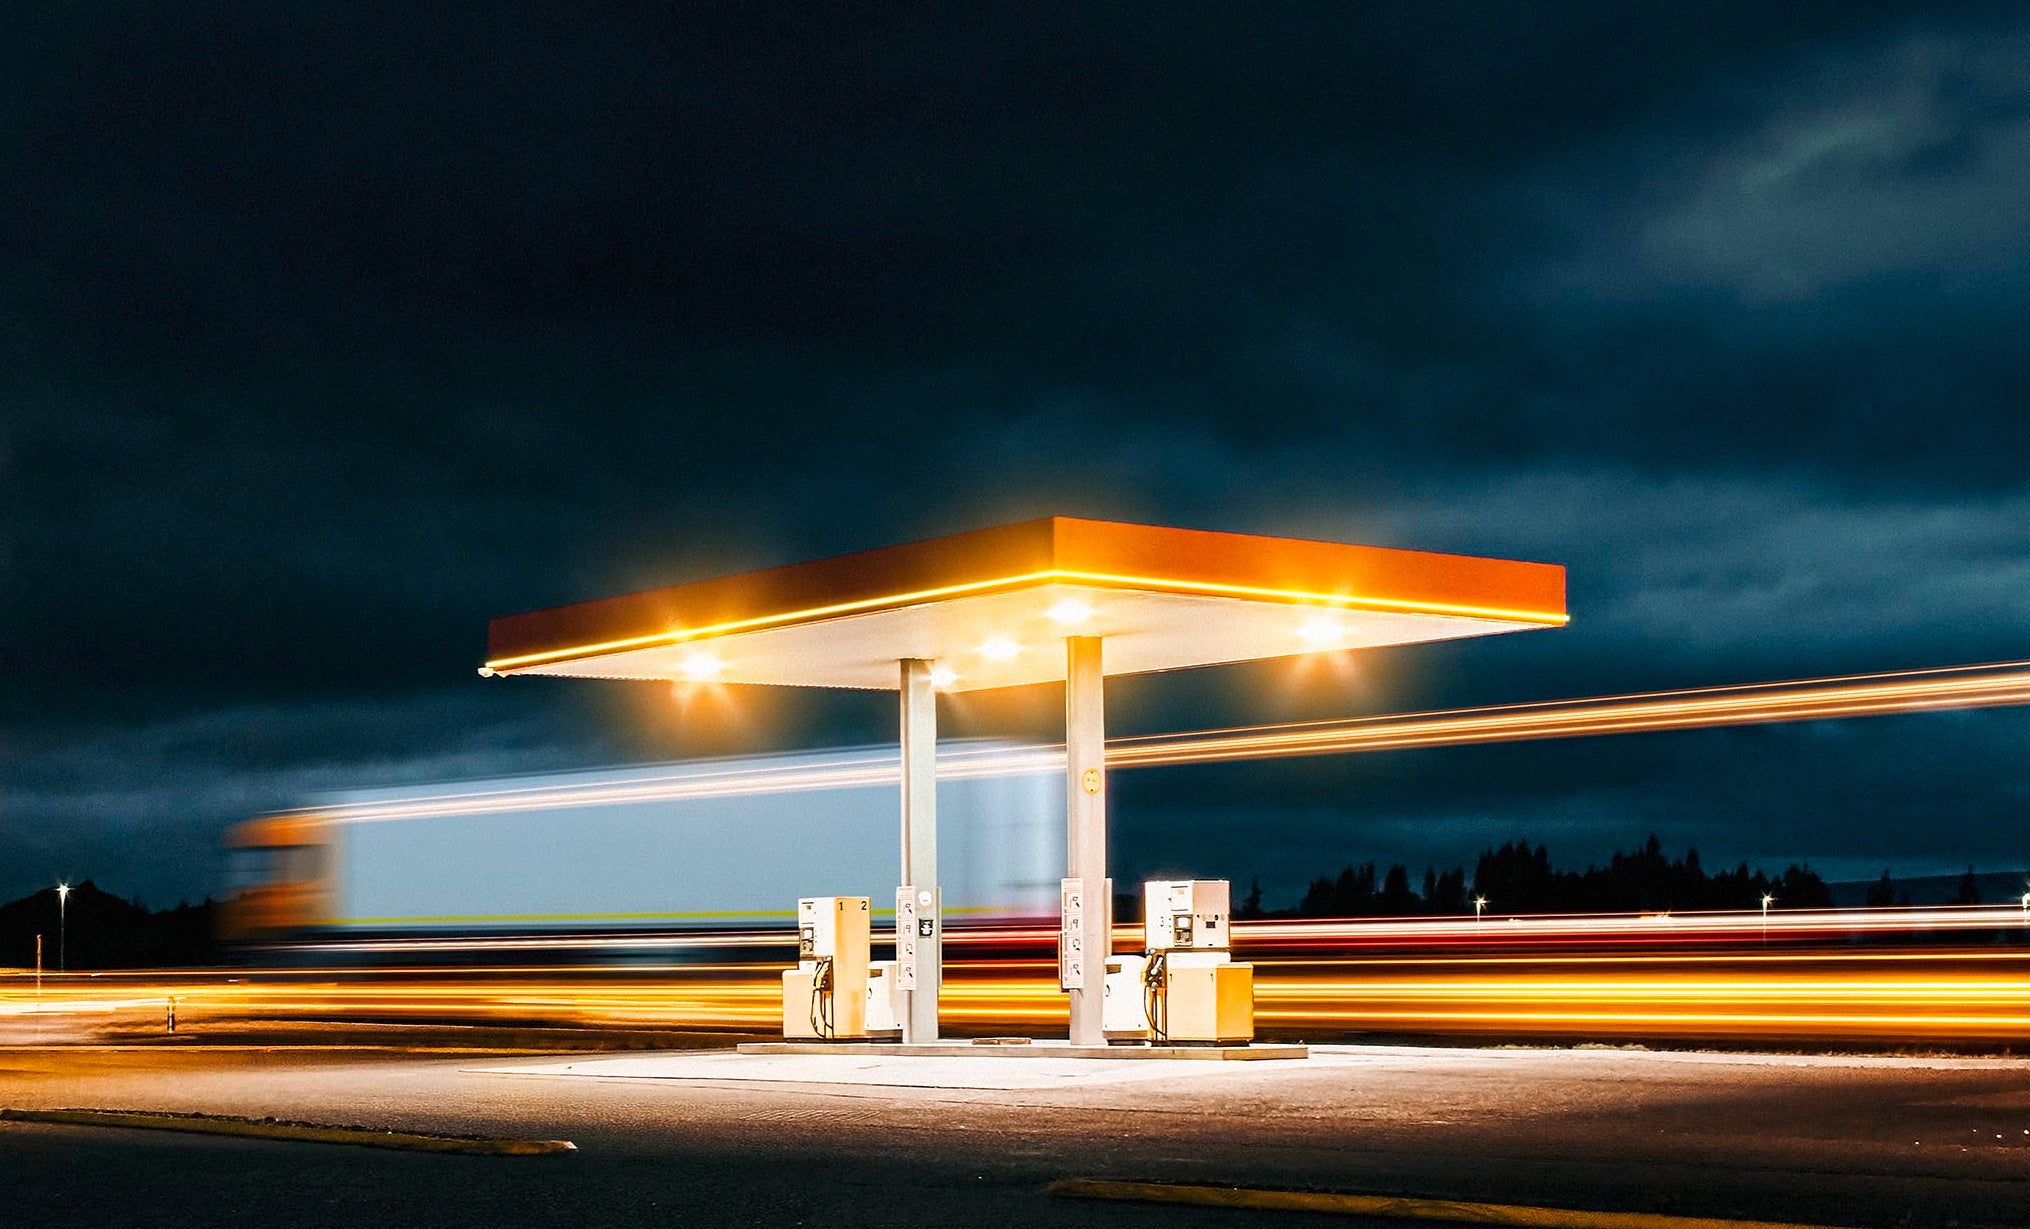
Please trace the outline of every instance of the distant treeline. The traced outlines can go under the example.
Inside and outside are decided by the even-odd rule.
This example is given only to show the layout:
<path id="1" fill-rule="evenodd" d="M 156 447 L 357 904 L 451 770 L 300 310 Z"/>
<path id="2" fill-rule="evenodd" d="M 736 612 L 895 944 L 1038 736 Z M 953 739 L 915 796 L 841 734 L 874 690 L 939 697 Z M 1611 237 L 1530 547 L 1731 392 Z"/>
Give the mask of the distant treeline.
<path id="1" fill-rule="evenodd" d="M 37 935 L 42 937 L 44 969 L 55 973 L 61 961 L 71 971 L 142 967 L 193 966 L 216 962 L 217 951 L 213 935 L 213 901 L 156 911 L 104 892 L 88 880 L 70 890 L 67 903 L 60 910 L 57 890 L 50 887 L 0 907 L 0 967 L 33 968 Z"/>
<path id="2" fill-rule="evenodd" d="M 1773 897 L 1771 909 L 1832 908 L 1833 902 L 1825 882 L 1805 865 L 1793 864 L 1774 877 L 1742 865 L 1708 873 L 1693 848 L 1677 859 L 1666 857 L 1655 835 L 1634 853 L 1616 853 L 1606 866 L 1566 872 L 1553 868 L 1546 846 L 1517 840 L 1481 854 L 1469 878 L 1464 868 L 1426 870 L 1418 887 L 1402 863 L 1379 872 L 1375 863 L 1347 866 L 1335 877 L 1316 878 L 1294 908 L 1264 910 L 1258 881 L 1235 910 L 1240 917 L 1323 917 L 1473 914 L 1475 897 L 1484 898 L 1489 915 L 1598 912 L 1617 913 L 1759 909 L 1765 895 Z"/>
<path id="3" fill-rule="evenodd" d="M 1909 907 L 1912 903 L 1909 891 L 1892 879 L 1889 871 L 1885 869 L 1880 879 L 1868 885 L 1863 903 L 1870 907 L 1898 906 Z M 1953 895 L 1943 903 L 1954 906 L 1977 905 L 1984 903 L 1980 880 L 1973 867 L 1969 866 Z"/>

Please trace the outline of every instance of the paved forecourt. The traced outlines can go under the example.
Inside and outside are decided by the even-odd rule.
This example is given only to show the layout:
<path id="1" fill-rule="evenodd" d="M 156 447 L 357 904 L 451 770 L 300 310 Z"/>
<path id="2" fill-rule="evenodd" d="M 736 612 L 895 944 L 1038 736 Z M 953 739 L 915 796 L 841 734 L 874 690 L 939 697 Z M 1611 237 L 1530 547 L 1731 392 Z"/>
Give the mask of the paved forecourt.
<path id="1" fill-rule="evenodd" d="M 1029 1224 L 1256 1224 L 1278 1197 L 1252 1194 L 1242 1206 L 1162 1208 L 1113 1200 L 1213 1198 L 1206 1190 L 1315 1192 L 1335 1197 L 1296 1204 L 1345 1209 L 1455 1204 L 1855 1227 L 2021 1225 L 2030 1190 L 2030 1062 L 2001 1059 L 1922 1059 L 1325 1046 L 1307 1062 L 1187 1063 L 691 1053 L 455 1057 L 348 1050 L 61 1049 L 0 1051 L 0 1107 L 30 1111 L 93 1110 L 274 1120 L 447 1139 L 571 1142 L 573 1150 L 523 1156 L 440 1155 L 321 1142 L 0 1120 L 0 1181 L 8 1185 L 10 1223 L 354 1226 L 361 1224 L 864 1223 L 877 1219 Z M 580 1064 L 604 1078 L 550 1078 Z M 1569 1214 L 1556 1223 L 1610 1225 Z"/>

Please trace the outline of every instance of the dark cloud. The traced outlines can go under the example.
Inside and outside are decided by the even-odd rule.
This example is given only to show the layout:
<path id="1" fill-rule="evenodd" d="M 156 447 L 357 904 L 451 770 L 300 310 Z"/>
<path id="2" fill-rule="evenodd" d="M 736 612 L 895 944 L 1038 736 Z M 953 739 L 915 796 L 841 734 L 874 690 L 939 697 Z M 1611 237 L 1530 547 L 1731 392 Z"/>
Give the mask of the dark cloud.
<path id="1" fill-rule="evenodd" d="M 1121 684 L 1116 723 L 1151 729 L 2018 657 L 2030 601 L 2025 280 L 2030 280 L 2030 26 L 2013 6 L 1870 3 L 1717 11 L 1705 6 L 1221 5 L 876 15 L 607 6 L 124 5 L 9 19 L 0 60 L 0 615 L 10 682 L 0 699 L 0 895 L 38 883 L 49 861 L 167 896 L 208 887 L 207 843 L 227 818 L 324 783 L 883 736 L 886 708 L 851 697 L 752 697 L 700 721 L 651 689 L 486 685 L 471 677 L 488 615 L 1054 511 L 1511 555 L 1571 565 L 1571 630 L 1374 655 L 1344 689 L 1297 688 L 1273 667 Z M 1907 858 L 1931 868 L 2003 854 L 2010 788 L 1987 765 L 2021 746 L 2020 723 L 1995 715 L 1894 723 L 1896 749 L 1814 759 L 1725 736 L 1492 751 L 1193 773 L 1123 789 L 1123 848 L 1154 863 L 1159 816 L 1182 815 L 1179 851 L 1290 881 L 1352 840 L 1385 857 L 1438 861 L 1523 828 L 1595 857 L 1658 826 L 1697 837 L 1709 857 Z M 1048 730 L 1051 704 L 1025 696 L 955 718 L 970 729 Z M 1964 826 L 1910 825 L 1925 797 L 1949 797 Z M 131 851 L 153 824 L 183 834 L 146 859 Z M 1239 814 L 1274 842 L 1229 840 Z M 1756 788 L 1713 793 L 1718 765 Z M 1871 783 L 1829 802 L 1823 780 Z"/>

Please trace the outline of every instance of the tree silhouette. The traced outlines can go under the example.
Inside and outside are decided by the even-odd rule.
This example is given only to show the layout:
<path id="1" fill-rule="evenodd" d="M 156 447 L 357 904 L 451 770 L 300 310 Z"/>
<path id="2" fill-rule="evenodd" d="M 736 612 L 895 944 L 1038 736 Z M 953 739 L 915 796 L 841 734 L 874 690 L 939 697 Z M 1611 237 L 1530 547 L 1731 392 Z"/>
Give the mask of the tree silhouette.
<path id="1" fill-rule="evenodd" d="M 1406 868 L 1400 864 L 1394 864 L 1387 871 L 1376 905 L 1381 914 L 1395 916 L 1407 916 L 1422 912 L 1423 901 L 1411 890 Z"/>
<path id="2" fill-rule="evenodd" d="M 1401 916 L 1415 914 L 1461 914 L 1471 911 L 1470 897 L 1486 896 L 1502 914 L 1565 912 L 1652 912 L 1759 908 L 1764 895 L 1773 896 L 1775 908 L 1832 908 L 1831 894 L 1821 878 L 1807 866 L 1794 863 L 1774 878 L 1745 864 L 1709 875 L 1694 848 L 1677 860 L 1669 857 L 1653 834 L 1637 851 L 1613 854 L 1607 866 L 1575 872 L 1555 870 L 1545 846 L 1515 839 L 1482 854 L 1476 862 L 1469 892 L 1466 871 L 1426 869 L 1420 893 L 1412 890 L 1407 869 L 1398 863 L 1379 876 L 1375 863 L 1349 864 L 1334 878 L 1315 878 L 1290 916 Z M 1870 889 L 1870 898 L 1892 886 L 1885 880 Z M 1259 908 L 1258 889 L 1244 903 Z"/>

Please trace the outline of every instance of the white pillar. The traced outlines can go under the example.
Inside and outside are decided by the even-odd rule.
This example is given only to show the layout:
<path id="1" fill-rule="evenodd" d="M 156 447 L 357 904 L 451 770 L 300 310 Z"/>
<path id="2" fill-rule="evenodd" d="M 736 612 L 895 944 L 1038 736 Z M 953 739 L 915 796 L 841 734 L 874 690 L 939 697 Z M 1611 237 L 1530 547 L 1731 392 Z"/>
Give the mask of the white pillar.
<path id="1" fill-rule="evenodd" d="M 1100 637 L 1070 637 L 1067 641 L 1067 673 L 1065 695 L 1065 726 L 1067 761 L 1067 877 L 1081 881 L 1084 901 L 1078 935 L 1085 955 L 1083 985 L 1069 988 L 1070 1040 L 1073 1045 L 1105 1045 L 1102 1014 L 1106 957 L 1111 953 L 1111 887 L 1106 877 L 1107 844 L 1103 667 Z"/>
<path id="2" fill-rule="evenodd" d="M 907 991 L 909 1006 L 903 1024 L 904 1043 L 927 1043 L 939 1040 L 942 919 L 937 877 L 936 778 L 936 697 L 929 660 L 910 659 L 901 661 L 900 696 L 901 763 L 901 884 L 915 892 L 917 921 L 930 921 L 930 935 L 916 934 L 915 989 Z M 898 942 L 898 962 L 903 961 L 902 944 Z"/>

